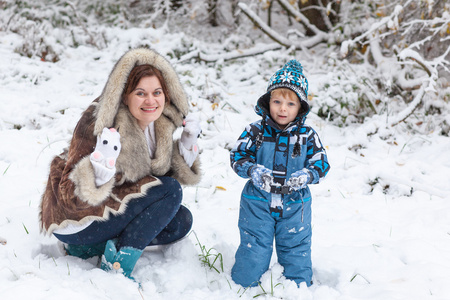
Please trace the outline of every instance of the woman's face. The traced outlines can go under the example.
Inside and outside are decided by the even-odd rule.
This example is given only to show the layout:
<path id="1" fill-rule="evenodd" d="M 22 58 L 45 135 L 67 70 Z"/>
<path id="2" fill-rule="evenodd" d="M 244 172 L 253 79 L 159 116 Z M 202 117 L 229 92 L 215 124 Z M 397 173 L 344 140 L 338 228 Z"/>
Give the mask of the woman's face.
<path id="1" fill-rule="evenodd" d="M 165 97 L 159 79 L 155 76 L 141 78 L 135 89 L 127 96 L 124 102 L 128 107 L 131 113 L 137 120 L 140 127 L 144 130 L 152 122 L 156 120 L 161 116 L 165 103 Z"/>

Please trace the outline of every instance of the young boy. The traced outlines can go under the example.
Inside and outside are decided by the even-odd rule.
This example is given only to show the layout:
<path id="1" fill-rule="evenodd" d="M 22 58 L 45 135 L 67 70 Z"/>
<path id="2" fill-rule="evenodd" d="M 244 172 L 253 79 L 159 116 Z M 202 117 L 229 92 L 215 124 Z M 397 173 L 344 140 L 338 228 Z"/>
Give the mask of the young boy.
<path id="1" fill-rule="evenodd" d="M 284 268 L 284 276 L 298 284 L 305 282 L 309 287 L 312 283 L 311 248 L 311 194 L 307 185 L 319 183 L 326 175 L 330 168 L 328 162 L 326 153 L 316 132 L 304 122 L 309 110 L 307 99 L 308 83 L 302 72 L 302 66 L 297 60 L 291 60 L 271 77 L 266 93 L 259 98 L 254 111 L 263 118 L 247 126 L 231 152 L 231 166 L 238 175 L 244 178 L 250 178 L 242 191 L 240 208 L 239 223 L 241 242 L 235 256 L 235 262 L 231 273 L 233 281 L 245 287 L 258 285 L 260 278 L 268 269 L 273 250 L 273 239 L 275 239 L 278 261 Z"/>

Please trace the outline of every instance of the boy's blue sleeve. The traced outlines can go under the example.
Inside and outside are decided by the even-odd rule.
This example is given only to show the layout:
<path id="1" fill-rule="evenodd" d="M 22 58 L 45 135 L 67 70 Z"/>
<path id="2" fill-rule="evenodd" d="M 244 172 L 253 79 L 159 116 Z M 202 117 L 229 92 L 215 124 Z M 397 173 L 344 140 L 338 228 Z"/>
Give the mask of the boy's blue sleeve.
<path id="1" fill-rule="evenodd" d="M 249 170 L 252 166 L 256 165 L 256 158 L 255 154 L 256 148 L 254 141 L 257 134 L 258 129 L 257 125 L 254 123 L 247 126 L 246 128 L 240 136 L 237 141 L 230 153 L 230 162 L 233 169 L 240 177 L 245 178 L 250 178 Z"/>
<path id="2" fill-rule="evenodd" d="M 311 128 L 308 136 L 307 143 L 307 157 L 305 166 L 311 174 L 311 181 L 308 183 L 314 184 L 319 183 L 327 174 L 330 168 L 328 161 L 326 152 L 321 142 L 317 133 Z"/>

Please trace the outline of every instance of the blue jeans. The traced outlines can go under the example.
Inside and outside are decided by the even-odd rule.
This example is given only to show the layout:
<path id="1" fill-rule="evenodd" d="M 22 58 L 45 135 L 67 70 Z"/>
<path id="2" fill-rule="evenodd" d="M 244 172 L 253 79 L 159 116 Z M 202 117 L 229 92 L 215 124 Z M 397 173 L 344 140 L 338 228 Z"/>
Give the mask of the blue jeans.
<path id="1" fill-rule="evenodd" d="M 96 221 L 80 232 L 68 235 L 54 234 L 56 238 L 65 243 L 75 245 L 91 245 L 105 242 L 111 239 L 117 239 L 116 249 L 124 247 L 132 247 L 136 249 L 143 249 L 147 246 L 152 245 L 161 245 L 171 243 L 183 237 L 190 231 L 192 224 L 192 214 L 186 207 L 181 206 L 182 194 L 182 190 L 178 181 L 170 177 L 159 177 L 163 184 L 150 188 L 147 192 L 145 196 L 129 201 L 125 213 L 118 215 L 114 215 L 110 213 L 109 218 L 105 221 Z"/>

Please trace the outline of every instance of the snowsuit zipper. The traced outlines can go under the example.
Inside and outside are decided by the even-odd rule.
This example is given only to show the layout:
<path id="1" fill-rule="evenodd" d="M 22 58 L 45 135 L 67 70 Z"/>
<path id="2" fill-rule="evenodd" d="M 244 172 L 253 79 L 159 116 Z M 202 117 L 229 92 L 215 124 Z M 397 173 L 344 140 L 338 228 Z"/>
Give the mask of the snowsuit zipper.
<path id="1" fill-rule="evenodd" d="M 304 220 L 303 221 L 304 213 L 304 202 L 302 197 L 301 201 L 302 205 L 301 214 L 301 221 L 303 224 Z"/>

